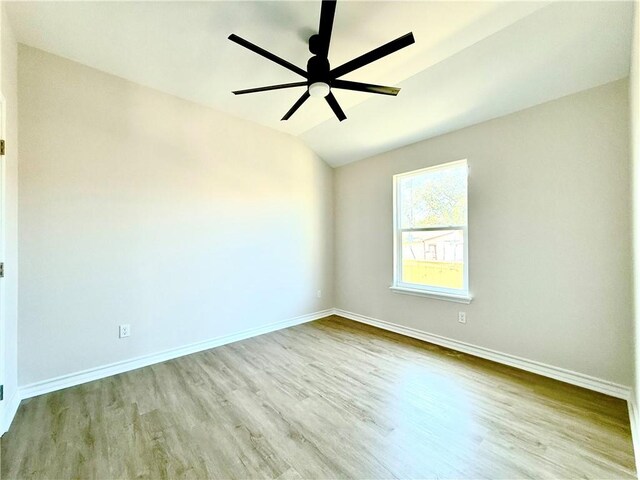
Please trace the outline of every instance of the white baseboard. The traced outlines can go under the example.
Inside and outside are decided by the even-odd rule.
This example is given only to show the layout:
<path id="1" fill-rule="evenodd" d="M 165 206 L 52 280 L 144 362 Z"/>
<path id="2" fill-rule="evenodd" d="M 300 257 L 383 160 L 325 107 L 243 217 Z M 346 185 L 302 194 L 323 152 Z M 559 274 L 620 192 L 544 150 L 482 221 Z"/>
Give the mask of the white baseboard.
<path id="1" fill-rule="evenodd" d="M 333 314 L 333 308 L 312 313 L 227 335 L 173 349 L 118 362 L 65 375 L 19 387 L 19 400 L 30 398 L 85 383 L 133 370 L 183 356 L 275 331 L 319 319 Z"/>
<path id="2" fill-rule="evenodd" d="M 334 309 L 334 313 L 342 317 L 421 340 L 486 359 L 575 385 L 626 400 L 630 399 L 630 387 L 622 385 L 587 375 L 534 361 L 441 336 L 377 319 L 339 309 Z"/>
<path id="3" fill-rule="evenodd" d="M 2 417 L 0 419 L 0 436 L 7 432 L 17 412 L 21 399 L 19 393 L 19 391 L 15 391 L 11 398 L 7 400 L 5 405 Z"/>
<path id="4" fill-rule="evenodd" d="M 632 389 L 629 396 L 628 405 L 632 439 L 634 454 L 636 465 L 636 471 L 640 473 L 640 429 L 638 405 L 635 390 Z"/>

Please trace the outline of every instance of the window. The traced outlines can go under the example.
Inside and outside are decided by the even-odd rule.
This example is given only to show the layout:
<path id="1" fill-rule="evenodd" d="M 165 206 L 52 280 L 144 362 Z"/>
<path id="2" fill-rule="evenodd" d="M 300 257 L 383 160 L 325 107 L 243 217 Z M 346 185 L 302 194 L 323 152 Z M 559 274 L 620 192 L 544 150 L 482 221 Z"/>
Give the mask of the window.
<path id="1" fill-rule="evenodd" d="M 394 281 L 391 288 L 396 291 L 469 303 L 471 299 L 468 286 L 467 182 L 467 161 L 463 160 L 394 176 Z"/>

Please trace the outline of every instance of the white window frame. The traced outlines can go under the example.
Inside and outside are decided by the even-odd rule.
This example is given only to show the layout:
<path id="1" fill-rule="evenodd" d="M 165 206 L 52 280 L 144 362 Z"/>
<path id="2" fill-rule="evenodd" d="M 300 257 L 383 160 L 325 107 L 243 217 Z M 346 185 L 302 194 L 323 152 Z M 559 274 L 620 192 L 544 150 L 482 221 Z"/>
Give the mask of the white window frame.
<path id="1" fill-rule="evenodd" d="M 472 299 L 469 289 L 469 267 L 468 202 L 468 183 L 467 186 L 467 203 L 465 225 L 445 225 L 433 227 L 406 229 L 401 228 L 401 203 L 399 199 L 399 182 L 404 178 L 444 169 L 461 164 L 468 166 L 467 159 L 456 161 L 393 175 L 393 283 L 390 289 L 395 292 L 405 294 L 422 296 L 461 303 L 470 303 Z M 425 286 L 402 282 L 402 233 L 409 231 L 439 231 L 442 230 L 462 230 L 464 239 L 463 250 L 463 289 L 452 289 L 434 286 Z"/>

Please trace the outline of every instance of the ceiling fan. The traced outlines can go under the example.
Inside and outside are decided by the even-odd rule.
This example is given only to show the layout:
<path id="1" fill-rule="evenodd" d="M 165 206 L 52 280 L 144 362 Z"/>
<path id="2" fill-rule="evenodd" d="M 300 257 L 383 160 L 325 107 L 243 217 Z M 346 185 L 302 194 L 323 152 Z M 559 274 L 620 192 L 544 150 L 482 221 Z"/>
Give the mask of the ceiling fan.
<path id="1" fill-rule="evenodd" d="M 306 71 L 291 63 L 234 34 L 227 37 L 232 41 L 304 77 L 305 81 L 267 86 L 236 91 L 232 92 L 237 95 L 296 87 L 307 86 L 306 90 L 281 120 L 288 120 L 310 96 L 315 97 L 324 97 L 335 114 L 340 121 L 346 120 L 346 116 L 331 91 L 333 89 L 340 89 L 395 96 L 400 90 L 399 88 L 363 83 L 339 79 L 344 75 L 384 57 L 416 42 L 411 32 L 396 39 L 331 70 L 328 58 L 328 54 L 336 6 L 336 0 L 322 0 L 319 28 L 319 33 L 312 35 L 309 39 L 309 50 L 313 55 L 308 61 Z"/>

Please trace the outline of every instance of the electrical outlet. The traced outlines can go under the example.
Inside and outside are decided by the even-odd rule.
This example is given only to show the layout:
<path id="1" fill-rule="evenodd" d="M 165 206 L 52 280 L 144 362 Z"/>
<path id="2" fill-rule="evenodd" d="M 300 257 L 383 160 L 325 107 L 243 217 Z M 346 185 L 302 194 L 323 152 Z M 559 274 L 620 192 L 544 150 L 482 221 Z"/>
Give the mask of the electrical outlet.
<path id="1" fill-rule="evenodd" d="M 322 298 L 322 290 L 317 290 L 317 298 Z"/>
<path id="2" fill-rule="evenodd" d="M 466 324 L 466 313 L 464 312 L 459 312 L 458 315 L 458 322 L 464 324 Z"/>
<path id="3" fill-rule="evenodd" d="M 130 335 L 130 325 L 128 324 L 124 324 L 119 326 L 119 338 L 123 338 L 131 336 Z"/>

